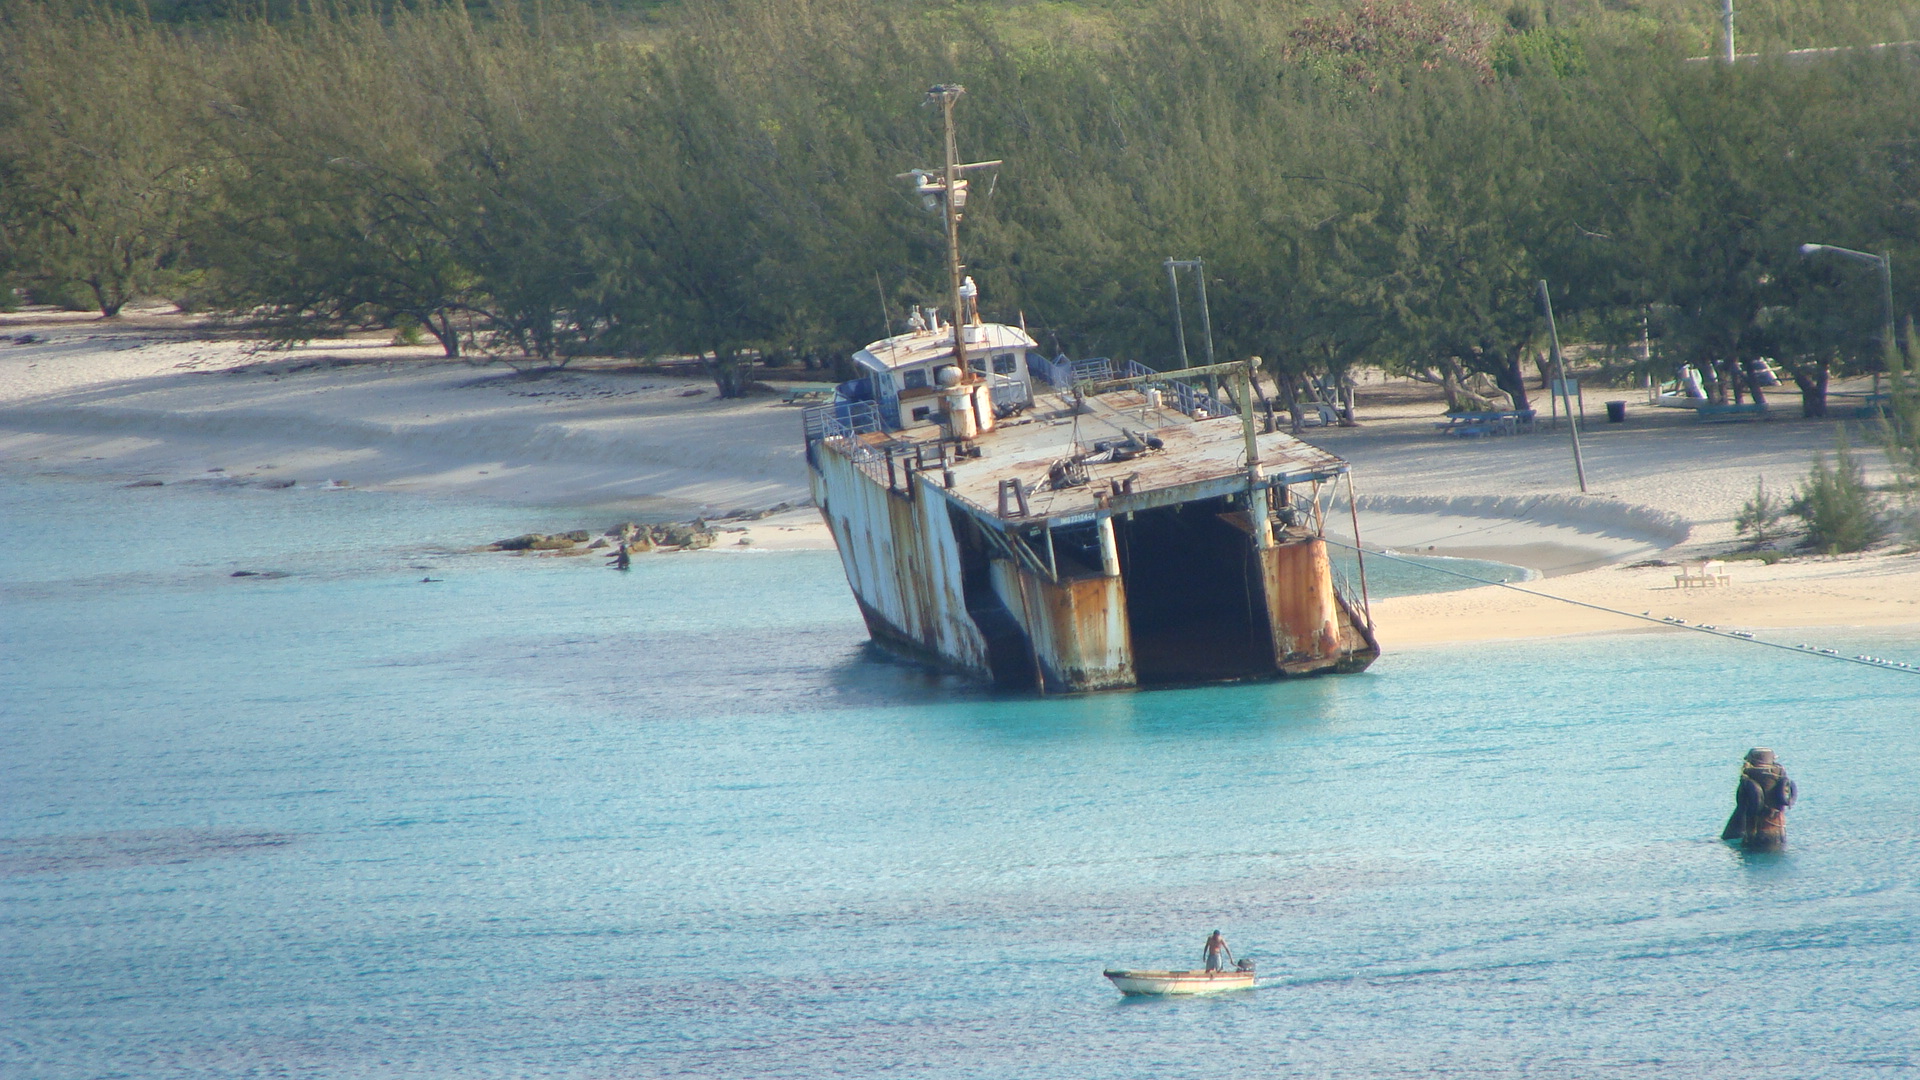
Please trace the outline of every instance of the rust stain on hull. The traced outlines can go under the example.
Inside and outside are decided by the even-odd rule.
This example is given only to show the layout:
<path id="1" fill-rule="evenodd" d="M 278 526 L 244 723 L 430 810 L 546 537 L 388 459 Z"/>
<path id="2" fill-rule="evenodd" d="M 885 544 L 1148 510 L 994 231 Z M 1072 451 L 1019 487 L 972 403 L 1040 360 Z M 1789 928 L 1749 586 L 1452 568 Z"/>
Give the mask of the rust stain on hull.
<path id="1" fill-rule="evenodd" d="M 1330 553 L 1324 540 L 1312 537 L 1279 544 L 1259 554 L 1276 667 L 1284 674 L 1306 674 L 1329 670 L 1343 672 L 1362 670 L 1378 657 L 1378 646 L 1333 585 Z"/>
<path id="2" fill-rule="evenodd" d="M 995 563 L 995 585 L 1020 620 L 1029 637 L 1044 691 L 1071 692 L 1122 688 L 1136 685 L 1124 583 L 1118 577 L 1090 576 L 1056 582 L 1007 562 Z"/>

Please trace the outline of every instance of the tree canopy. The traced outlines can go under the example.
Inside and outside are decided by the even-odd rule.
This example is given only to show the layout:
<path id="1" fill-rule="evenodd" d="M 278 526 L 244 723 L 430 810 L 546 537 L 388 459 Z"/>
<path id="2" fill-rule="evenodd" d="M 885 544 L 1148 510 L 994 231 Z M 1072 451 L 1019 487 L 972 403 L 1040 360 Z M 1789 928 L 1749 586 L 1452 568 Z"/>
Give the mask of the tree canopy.
<path id="1" fill-rule="evenodd" d="M 452 355 L 475 352 L 556 364 L 582 352 L 706 356 L 724 393 L 741 392 L 750 357 L 835 358 L 901 324 L 907 306 L 941 299 L 940 231 L 893 174 L 934 161 L 936 117 L 919 102 L 933 83 L 964 82 L 963 153 L 1008 161 L 978 182 L 964 243 L 994 317 L 1025 321 L 1047 347 L 1169 364 L 1174 354 L 1165 258 L 1203 258 L 1221 353 L 1263 356 L 1283 383 L 1372 363 L 1453 386 L 1479 371 L 1522 400 L 1542 333 L 1536 283 L 1545 278 L 1575 331 L 1622 352 L 1648 328 L 1658 366 L 1694 362 L 1720 395 L 1760 393 L 1750 362 L 1773 357 L 1817 410 L 1829 374 L 1884 365 L 1876 284 L 1861 266 L 1799 254 L 1805 241 L 1891 254 L 1897 267 L 1920 266 L 1920 52 L 1871 45 L 1911 37 L 1920 3 L 1743 3 L 1741 62 L 1711 62 L 1712 5 L 1520 0 L 1498 7 L 1461 0 L 916 5 L 890 0 L 741 0 L 615 7 L 419 4 L 336 10 L 181 4 L 150 9 L 22 0 L 0 16 L 0 276 L 45 297 L 82 297 L 108 315 L 136 295 L 170 296 L 238 313 L 292 339 L 399 322 L 422 326 Z M 1917 278 L 1895 277 L 1897 310 L 1914 311 Z"/>

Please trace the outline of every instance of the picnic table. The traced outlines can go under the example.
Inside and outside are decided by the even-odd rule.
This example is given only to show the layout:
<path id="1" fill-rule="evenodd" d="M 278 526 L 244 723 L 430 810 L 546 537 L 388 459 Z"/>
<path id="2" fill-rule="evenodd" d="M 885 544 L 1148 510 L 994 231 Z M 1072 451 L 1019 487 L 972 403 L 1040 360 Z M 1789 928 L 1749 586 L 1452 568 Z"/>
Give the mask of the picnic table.
<path id="1" fill-rule="evenodd" d="M 1509 411 L 1448 413 L 1444 420 L 1436 424 L 1443 434 L 1464 437 L 1477 437 L 1489 435 L 1509 435 L 1533 429 L 1535 409 Z"/>
<path id="2" fill-rule="evenodd" d="M 786 387 L 782 399 L 783 404 L 802 405 L 826 402 L 832 399 L 837 384 L 830 383 L 794 383 Z"/>
<path id="3" fill-rule="evenodd" d="M 1708 559 L 1695 563 L 1686 563 L 1681 566 L 1681 573 L 1674 575 L 1676 588 L 1725 586 L 1730 584 L 1730 578 L 1720 561 Z"/>

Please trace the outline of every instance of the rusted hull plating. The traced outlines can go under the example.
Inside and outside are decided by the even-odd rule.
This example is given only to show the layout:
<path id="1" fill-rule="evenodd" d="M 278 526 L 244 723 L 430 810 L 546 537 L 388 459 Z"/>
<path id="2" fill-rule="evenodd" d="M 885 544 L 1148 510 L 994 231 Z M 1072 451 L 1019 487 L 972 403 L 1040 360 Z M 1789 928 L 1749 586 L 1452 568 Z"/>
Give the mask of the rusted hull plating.
<path id="1" fill-rule="evenodd" d="M 1055 575 L 1031 560 L 1010 557 L 1020 541 L 1007 539 L 996 520 L 946 492 L 936 478 L 922 474 L 897 487 L 871 478 L 829 439 L 809 447 L 813 496 L 835 540 L 850 584 L 874 641 L 895 654 L 1012 688 L 1049 693 L 1073 693 L 1132 687 L 1145 681 L 1190 682 L 1360 671 L 1378 657 L 1377 643 L 1334 586 L 1327 545 L 1317 537 L 1287 539 L 1267 549 L 1244 548 L 1254 572 L 1243 577 L 1261 593 L 1254 634 L 1266 638 L 1251 661 L 1232 671 L 1155 667 L 1151 680 L 1142 677 L 1135 658 L 1135 633 L 1165 636 L 1166 628 L 1135 623 L 1156 613 L 1144 600 L 1130 607 L 1126 576 L 1094 568 Z M 1163 571 L 1134 568 L 1134 574 Z"/>

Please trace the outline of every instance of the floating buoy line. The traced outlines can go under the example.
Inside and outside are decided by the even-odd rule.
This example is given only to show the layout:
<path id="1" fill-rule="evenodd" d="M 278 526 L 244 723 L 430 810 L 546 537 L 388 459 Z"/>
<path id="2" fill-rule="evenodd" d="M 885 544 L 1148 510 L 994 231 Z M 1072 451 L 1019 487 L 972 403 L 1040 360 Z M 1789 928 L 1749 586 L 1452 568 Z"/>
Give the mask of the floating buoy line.
<path id="1" fill-rule="evenodd" d="M 1830 660 L 1837 660 L 1897 673 L 1920 675 L 1920 665 L 1860 654 L 1850 656 L 1833 649 L 1820 648 L 1804 643 L 1791 645 L 1762 639 L 1747 631 L 1721 629 L 1713 624 L 1692 623 L 1670 616 L 1655 616 L 1650 612 L 1634 613 L 1521 587 L 1504 580 L 1495 580 L 1374 549 L 1370 550 L 1329 537 L 1323 537 L 1330 544 L 1351 550 L 1365 557 L 1385 559 L 1490 586 L 1498 587 L 1536 597 L 1638 620 L 1664 627 L 1682 629 L 1720 638 L 1775 648 L 1794 654 Z"/>

